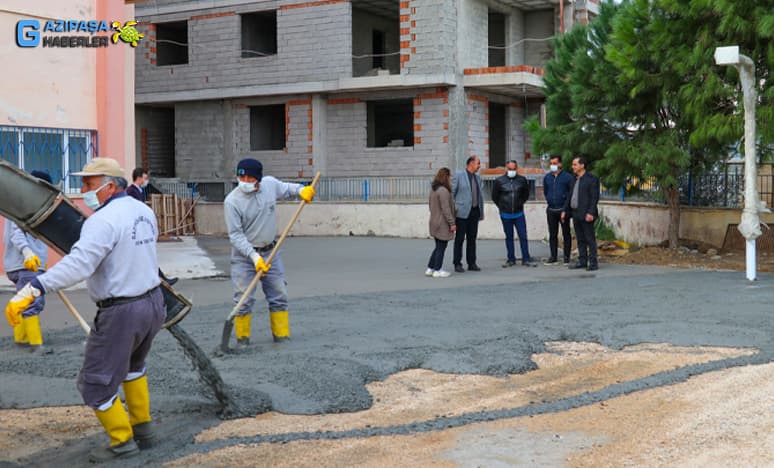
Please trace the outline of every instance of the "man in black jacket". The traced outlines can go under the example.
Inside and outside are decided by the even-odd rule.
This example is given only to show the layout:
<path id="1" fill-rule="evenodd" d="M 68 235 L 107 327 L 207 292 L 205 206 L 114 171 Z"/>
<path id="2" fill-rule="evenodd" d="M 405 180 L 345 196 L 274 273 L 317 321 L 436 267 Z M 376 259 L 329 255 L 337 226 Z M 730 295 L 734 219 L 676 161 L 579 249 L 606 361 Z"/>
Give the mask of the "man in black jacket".
<path id="1" fill-rule="evenodd" d="M 582 157 L 575 157 L 572 162 L 572 169 L 576 178 L 562 214 L 562 221 L 568 217 L 572 217 L 576 235 L 579 255 L 578 262 L 569 266 L 570 270 L 584 268 L 590 271 L 598 270 L 597 247 L 594 228 L 594 222 L 598 217 L 598 204 L 600 189 L 600 183 L 597 177 L 586 171 L 586 159 Z"/>
<path id="2" fill-rule="evenodd" d="M 492 190 L 492 199 L 498 207 L 505 234 L 505 240 L 507 252 L 507 261 L 503 266 L 504 268 L 514 266 L 516 262 L 514 247 L 514 228 L 516 229 L 520 243 L 522 258 L 522 265 L 529 266 L 537 266 L 536 262 L 531 258 L 528 248 L 526 220 L 523 209 L 524 203 L 528 200 L 530 192 L 527 178 L 517 174 L 517 162 L 509 159 L 506 163 L 506 174 L 496 179 Z"/>
<path id="3" fill-rule="evenodd" d="M 546 213 L 549 237 L 550 256 L 545 265 L 558 265 L 558 233 L 561 226 L 563 242 L 563 263 L 569 266 L 571 251 L 571 231 L 569 217 L 561 222 L 561 215 L 564 211 L 565 204 L 570 195 L 575 178 L 569 173 L 562 170 L 562 161 L 560 155 L 551 155 L 550 160 L 550 172 L 545 175 L 543 182 L 543 189 L 547 207 Z"/>

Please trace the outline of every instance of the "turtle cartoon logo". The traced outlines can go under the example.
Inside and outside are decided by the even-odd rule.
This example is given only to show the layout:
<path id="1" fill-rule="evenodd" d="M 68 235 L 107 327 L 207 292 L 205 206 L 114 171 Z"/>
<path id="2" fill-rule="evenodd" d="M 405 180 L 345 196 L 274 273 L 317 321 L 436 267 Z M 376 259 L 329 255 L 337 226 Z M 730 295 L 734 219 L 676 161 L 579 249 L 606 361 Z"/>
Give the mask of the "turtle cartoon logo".
<path id="1" fill-rule="evenodd" d="M 141 33 L 133 26 L 139 24 L 135 21 L 127 21 L 122 27 L 120 22 L 116 21 L 111 23 L 111 28 L 117 32 L 112 34 L 112 42 L 117 43 L 119 39 L 123 42 L 129 44 L 133 47 L 137 46 L 139 41 L 145 36 Z"/>

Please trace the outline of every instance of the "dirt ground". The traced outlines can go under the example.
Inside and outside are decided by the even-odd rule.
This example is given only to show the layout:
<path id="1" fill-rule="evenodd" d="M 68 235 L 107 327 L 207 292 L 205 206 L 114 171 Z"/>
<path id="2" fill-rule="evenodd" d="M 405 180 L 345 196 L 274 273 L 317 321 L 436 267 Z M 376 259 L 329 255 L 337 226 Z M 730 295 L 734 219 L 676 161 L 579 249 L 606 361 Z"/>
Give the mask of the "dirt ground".
<path id="1" fill-rule="evenodd" d="M 653 265 L 687 269 L 744 271 L 746 267 L 745 251 L 725 251 L 703 243 L 686 239 L 681 239 L 679 249 L 670 249 L 664 246 L 654 246 L 639 248 L 624 249 L 612 242 L 600 242 L 599 247 L 600 262 L 636 265 Z M 774 272 L 774 252 L 757 251 L 757 272 Z"/>
<path id="2" fill-rule="evenodd" d="M 413 466 L 569 466 L 588 467 L 611 466 L 772 466 L 774 462 L 774 364 L 729 369 L 700 375 L 680 384 L 639 392 L 563 412 L 513 418 L 403 435 L 325 439 L 324 433 L 399 425 L 563 398 L 686 365 L 752 354 L 757 350 L 713 347 L 682 347 L 665 344 L 644 344 L 613 350 L 594 343 L 548 342 L 548 352 L 532 356 L 539 369 L 528 373 L 500 376 L 444 374 L 420 369 L 408 370 L 367 386 L 375 401 L 369 410 L 353 413 L 321 415 L 286 415 L 274 412 L 226 422 L 201 432 L 195 440 L 202 453 L 171 461 L 164 466 Z M 83 406 L 0 411 L 0 454 L 15 459 L 101 431 L 94 417 Z M 285 434 L 323 434 L 290 442 L 217 447 L 217 441 L 235 437 Z M 719 402 L 717 395 L 729 395 Z"/>

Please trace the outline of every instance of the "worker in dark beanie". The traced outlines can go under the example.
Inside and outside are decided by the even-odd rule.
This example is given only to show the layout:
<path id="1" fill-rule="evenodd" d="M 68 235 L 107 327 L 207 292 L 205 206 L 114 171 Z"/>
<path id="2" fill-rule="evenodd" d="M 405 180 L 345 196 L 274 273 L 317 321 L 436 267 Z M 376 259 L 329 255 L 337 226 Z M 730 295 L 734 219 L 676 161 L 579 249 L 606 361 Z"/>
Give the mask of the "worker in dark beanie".
<path id="1" fill-rule="evenodd" d="M 283 263 L 279 252 L 274 256 L 271 264 L 265 264 L 264 257 L 270 255 L 276 243 L 277 228 L 276 223 L 276 200 L 299 197 L 309 204 L 315 193 L 313 187 L 294 183 L 287 183 L 270 176 L 263 177 L 263 166 L 259 161 L 249 158 L 239 161 L 236 171 L 238 186 L 224 200 L 225 219 L 232 248 L 231 259 L 231 277 L 234 290 L 234 303 L 238 302 L 258 272 L 265 272 L 261 279 L 262 288 L 269 306 L 270 324 L 274 341 L 282 341 L 290 337 L 288 310 L 288 296 Z M 249 345 L 251 333 L 251 314 L 255 299 L 254 289 L 237 312 L 235 319 L 235 332 L 238 345 L 244 346 Z"/>
<path id="2" fill-rule="evenodd" d="M 37 179 L 43 180 L 50 184 L 53 184 L 52 180 L 50 176 L 47 172 L 35 170 L 33 170 L 30 174 L 34 177 L 39 178 Z"/>

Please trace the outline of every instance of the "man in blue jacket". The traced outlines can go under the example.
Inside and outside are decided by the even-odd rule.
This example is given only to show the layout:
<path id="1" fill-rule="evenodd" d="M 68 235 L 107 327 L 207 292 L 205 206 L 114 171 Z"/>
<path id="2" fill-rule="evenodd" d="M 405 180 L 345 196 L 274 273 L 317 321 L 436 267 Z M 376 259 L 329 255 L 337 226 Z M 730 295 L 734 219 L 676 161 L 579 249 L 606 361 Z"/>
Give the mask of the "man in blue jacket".
<path id="1" fill-rule="evenodd" d="M 484 221 L 484 202 L 481 178 L 477 173 L 480 167 L 480 160 L 476 155 L 467 159 L 465 169 L 456 172 L 452 181 L 452 193 L 454 197 L 457 215 L 456 220 L 457 227 L 454 245 L 453 263 L 456 272 L 460 273 L 466 271 L 462 266 L 462 245 L 467 238 L 466 257 L 469 271 L 481 271 L 476 262 L 476 241 L 479 221 Z"/>
<path id="2" fill-rule="evenodd" d="M 561 216 L 573 185 L 574 179 L 570 174 L 562 170 L 562 163 L 560 155 L 551 155 L 550 160 L 550 172 L 545 175 L 543 183 L 543 189 L 547 207 L 547 221 L 549 234 L 550 256 L 545 265 L 554 265 L 558 263 L 558 230 L 561 225 L 563 242 L 563 263 L 569 266 L 571 251 L 571 234 L 569 217 L 563 220 Z"/>

